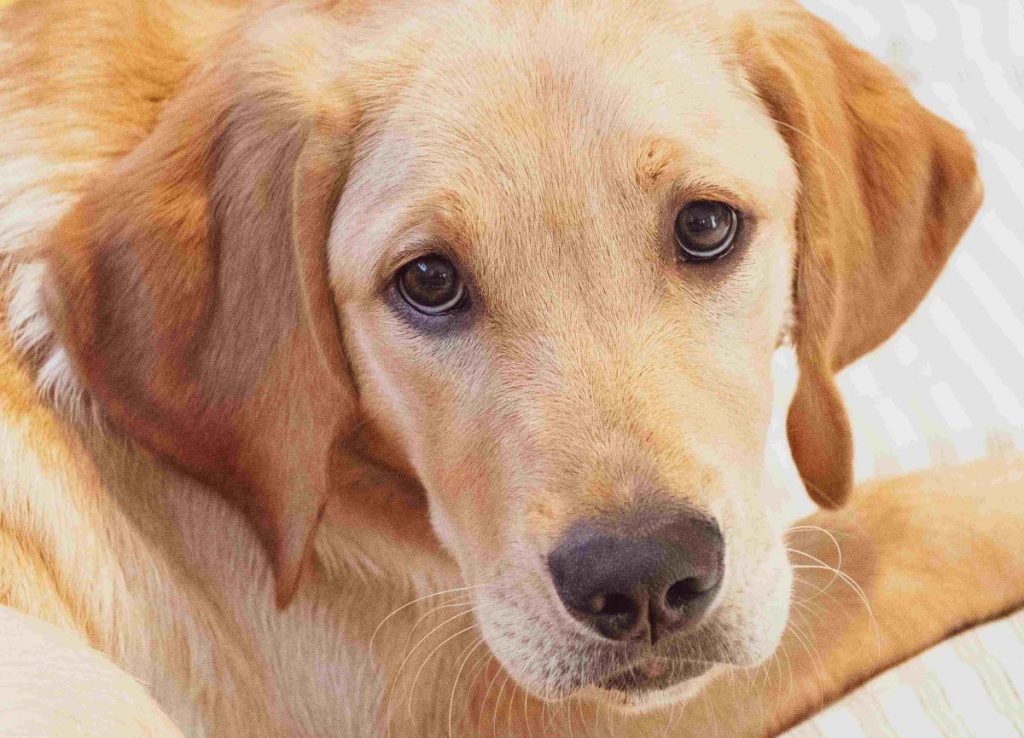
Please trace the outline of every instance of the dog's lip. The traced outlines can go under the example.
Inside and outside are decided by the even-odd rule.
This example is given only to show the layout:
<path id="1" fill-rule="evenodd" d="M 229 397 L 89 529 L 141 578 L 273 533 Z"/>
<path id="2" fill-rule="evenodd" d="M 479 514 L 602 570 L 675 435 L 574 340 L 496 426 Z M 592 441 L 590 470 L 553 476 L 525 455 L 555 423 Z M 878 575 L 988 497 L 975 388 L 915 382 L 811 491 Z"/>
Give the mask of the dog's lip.
<path id="1" fill-rule="evenodd" d="M 705 674 L 715 665 L 711 662 L 682 660 L 663 657 L 648 657 L 629 667 L 597 680 L 595 685 L 600 689 L 625 693 L 640 694 L 664 690 Z"/>

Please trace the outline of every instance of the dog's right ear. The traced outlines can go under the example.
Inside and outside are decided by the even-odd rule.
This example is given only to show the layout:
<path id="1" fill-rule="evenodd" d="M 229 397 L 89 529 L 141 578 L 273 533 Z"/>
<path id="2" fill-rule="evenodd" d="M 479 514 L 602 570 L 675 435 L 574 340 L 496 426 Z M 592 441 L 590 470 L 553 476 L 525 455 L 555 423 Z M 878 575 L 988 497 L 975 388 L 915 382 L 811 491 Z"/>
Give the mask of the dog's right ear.
<path id="1" fill-rule="evenodd" d="M 334 302 L 328 287 L 325 243 L 348 163 L 356 107 L 337 88 L 315 96 L 283 75 L 269 75 L 264 66 L 228 55 L 193 78 L 167 107 L 155 131 L 126 158 L 101 175 L 54 232 L 49 251 L 48 310 L 76 372 L 112 422 L 144 447 L 219 491 L 246 514 L 268 553 L 275 572 L 278 602 L 283 605 L 294 593 L 338 463 L 339 444 L 354 423 L 355 399 L 348 377 Z"/>

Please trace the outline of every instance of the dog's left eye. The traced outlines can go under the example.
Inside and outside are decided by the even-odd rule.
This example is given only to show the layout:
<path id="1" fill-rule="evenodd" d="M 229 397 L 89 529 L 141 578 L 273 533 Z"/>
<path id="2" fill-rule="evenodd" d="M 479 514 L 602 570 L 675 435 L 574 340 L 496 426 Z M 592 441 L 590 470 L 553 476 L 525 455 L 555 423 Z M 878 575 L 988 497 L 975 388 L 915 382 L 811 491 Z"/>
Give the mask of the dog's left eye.
<path id="1" fill-rule="evenodd" d="M 675 238 L 680 257 L 688 261 L 709 261 L 720 258 L 731 250 L 735 242 L 739 223 L 739 216 L 735 209 L 728 205 L 719 201 L 702 200 L 691 202 L 684 206 L 677 216 L 675 224 Z"/>
<path id="2" fill-rule="evenodd" d="M 464 305 L 466 294 L 465 285 L 455 266 L 445 257 L 438 255 L 429 255 L 414 260 L 402 267 L 397 276 L 396 281 L 398 290 L 403 299 L 416 310 L 427 315 L 439 315 L 454 311 Z"/>

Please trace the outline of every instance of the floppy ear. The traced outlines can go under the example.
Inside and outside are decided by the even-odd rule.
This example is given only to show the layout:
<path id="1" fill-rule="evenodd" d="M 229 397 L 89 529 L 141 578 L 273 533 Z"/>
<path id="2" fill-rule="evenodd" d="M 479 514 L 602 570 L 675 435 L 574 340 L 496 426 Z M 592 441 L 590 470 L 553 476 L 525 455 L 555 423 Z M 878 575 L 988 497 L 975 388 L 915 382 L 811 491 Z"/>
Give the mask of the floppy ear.
<path id="1" fill-rule="evenodd" d="M 961 132 L 923 108 L 891 72 L 869 55 L 854 48 L 830 26 L 794 5 L 792 9 L 759 15 L 740 32 L 738 49 L 749 79 L 773 116 L 797 166 L 800 184 L 796 229 L 798 239 L 795 336 L 800 378 L 786 423 L 791 449 L 804 483 L 817 503 L 830 508 L 842 504 L 852 487 L 852 439 L 846 412 L 832 375 L 891 336 L 922 300 L 980 205 L 982 194 L 971 146 Z"/>
<path id="2" fill-rule="evenodd" d="M 336 313 L 327 284 L 325 243 L 347 165 L 352 111 L 340 110 L 316 115 L 263 79 L 245 79 L 216 68 L 189 82 L 167 109 L 155 130 L 134 152 L 100 177 L 55 231 L 50 250 L 49 312 L 77 371 L 110 420 L 144 446 L 222 493 L 246 514 L 268 552 L 275 572 L 278 602 L 285 605 L 295 591 L 337 464 L 338 442 L 352 426 L 355 402 L 347 376 Z"/>

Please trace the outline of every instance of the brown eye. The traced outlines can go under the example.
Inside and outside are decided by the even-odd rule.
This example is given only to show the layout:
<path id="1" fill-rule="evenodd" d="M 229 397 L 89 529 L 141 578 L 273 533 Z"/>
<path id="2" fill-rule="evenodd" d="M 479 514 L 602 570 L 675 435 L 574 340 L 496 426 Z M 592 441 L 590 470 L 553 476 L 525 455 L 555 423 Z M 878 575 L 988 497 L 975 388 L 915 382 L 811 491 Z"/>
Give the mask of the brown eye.
<path id="1" fill-rule="evenodd" d="M 447 259 L 438 255 L 429 255 L 417 259 L 403 266 L 398 273 L 396 282 L 398 291 L 407 303 L 419 312 L 430 315 L 438 315 L 449 312 L 461 306 L 465 298 L 465 289 L 464 284 L 454 265 Z"/>
<path id="2" fill-rule="evenodd" d="M 703 200 L 689 203 L 678 213 L 675 225 L 675 237 L 680 256 L 686 261 L 709 261 L 722 257 L 730 251 L 734 243 L 738 229 L 739 217 L 737 213 L 731 206 L 717 201 Z"/>

